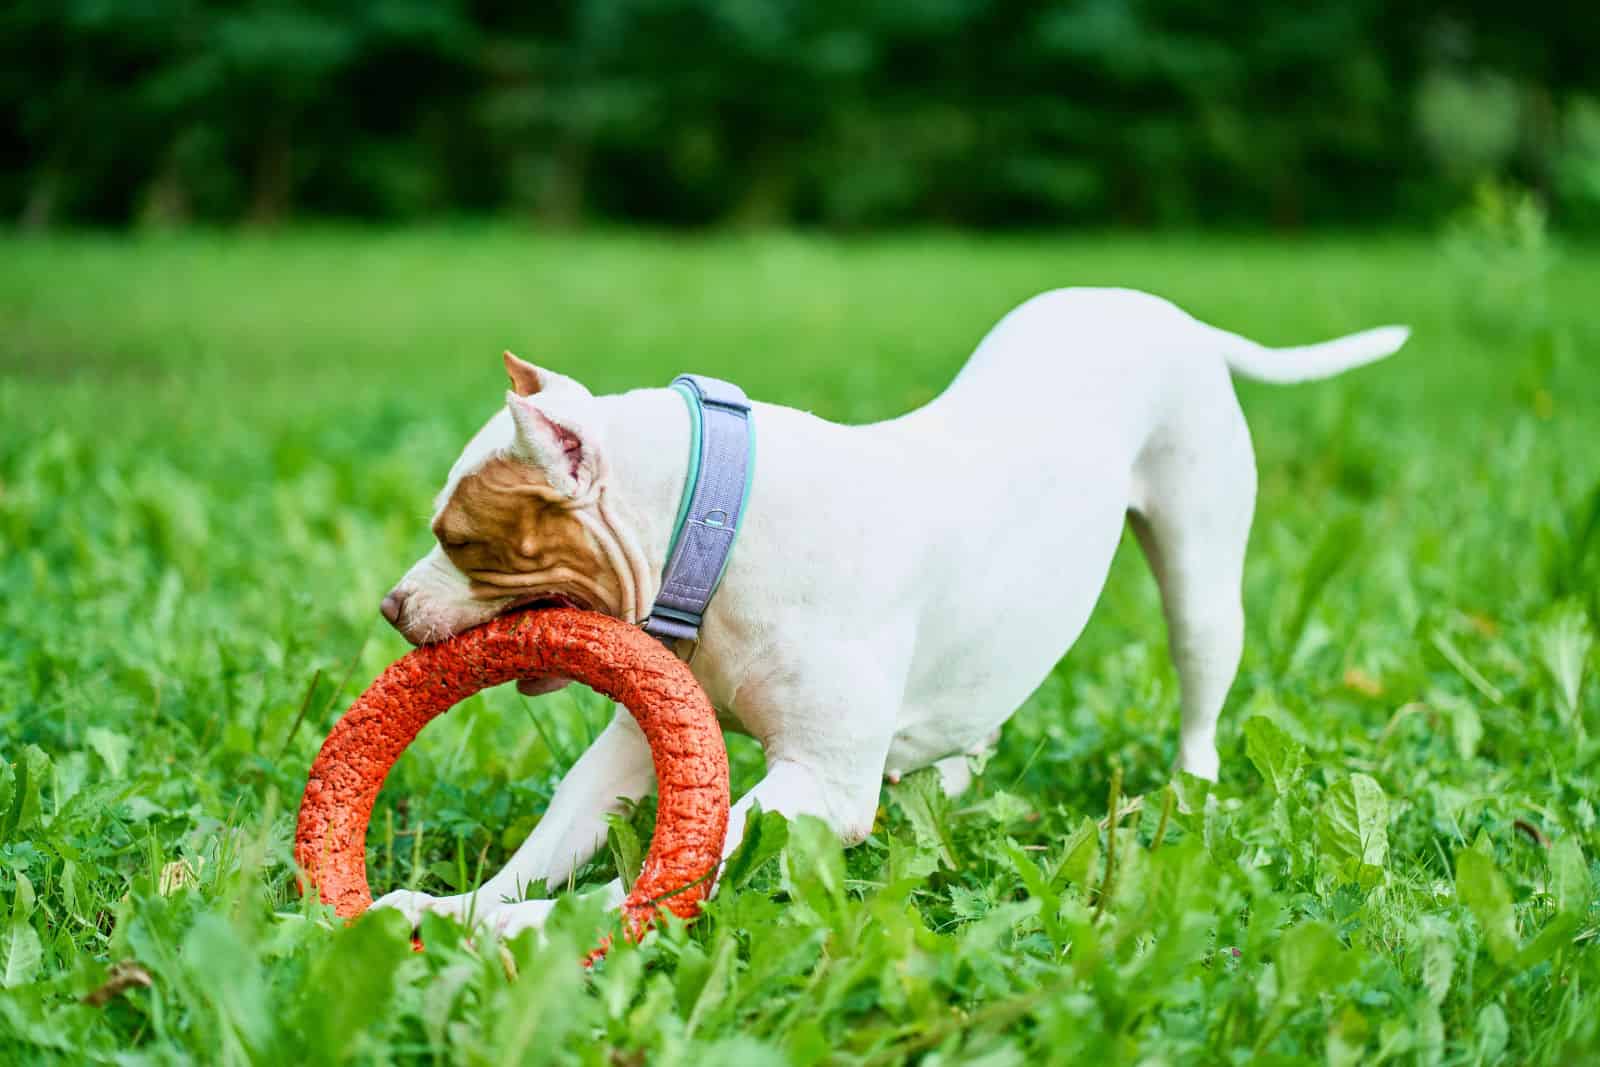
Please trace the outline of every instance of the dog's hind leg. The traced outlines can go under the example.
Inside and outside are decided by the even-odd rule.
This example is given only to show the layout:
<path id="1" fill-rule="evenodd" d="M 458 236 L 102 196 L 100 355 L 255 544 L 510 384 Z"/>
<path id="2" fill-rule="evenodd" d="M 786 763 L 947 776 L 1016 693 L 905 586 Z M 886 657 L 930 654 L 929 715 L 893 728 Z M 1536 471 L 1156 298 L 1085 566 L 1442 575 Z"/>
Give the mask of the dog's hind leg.
<path id="1" fill-rule="evenodd" d="M 939 775 L 941 787 L 946 796 L 953 799 L 962 795 L 970 789 L 976 776 L 972 766 L 972 757 L 984 758 L 991 754 L 999 742 L 1000 732 L 997 728 L 965 752 L 936 760 L 933 765 Z"/>
<path id="2" fill-rule="evenodd" d="M 1128 516 L 1157 580 L 1162 595 L 1170 652 L 1180 681 L 1182 717 L 1176 768 L 1215 781 L 1218 769 L 1215 735 L 1218 718 L 1237 671 L 1243 643 L 1242 570 L 1256 492 L 1256 471 L 1248 430 L 1226 377 L 1218 366 L 1216 383 L 1208 379 L 1152 438 L 1136 462 L 1134 502 Z"/>

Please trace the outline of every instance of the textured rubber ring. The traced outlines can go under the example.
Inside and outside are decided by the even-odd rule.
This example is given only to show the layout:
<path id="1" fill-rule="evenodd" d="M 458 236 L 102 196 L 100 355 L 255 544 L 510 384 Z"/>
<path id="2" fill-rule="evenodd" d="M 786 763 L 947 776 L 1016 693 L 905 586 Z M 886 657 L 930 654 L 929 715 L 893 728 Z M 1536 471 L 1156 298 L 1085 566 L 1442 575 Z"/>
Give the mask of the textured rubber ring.
<path id="1" fill-rule="evenodd" d="M 624 705 L 637 721 L 651 748 L 659 794 L 656 828 L 640 873 L 622 908 L 627 932 L 642 934 L 661 907 L 689 920 L 710 892 L 726 835 L 729 810 L 729 774 L 726 750 L 712 705 L 687 666 L 653 637 L 638 628 L 600 613 L 553 607 L 504 616 L 438 644 L 418 648 L 388 667 L 335 724 L 310 768 L 295 834 L 295 858 L 303 873 L 341 917 L 358 916 L 373 903 L 366 872 L 365 838 L 374 804 L 389 770 L 426 724 L 475 692 L 522 677 L 561 676 L 580 682 Z"/>

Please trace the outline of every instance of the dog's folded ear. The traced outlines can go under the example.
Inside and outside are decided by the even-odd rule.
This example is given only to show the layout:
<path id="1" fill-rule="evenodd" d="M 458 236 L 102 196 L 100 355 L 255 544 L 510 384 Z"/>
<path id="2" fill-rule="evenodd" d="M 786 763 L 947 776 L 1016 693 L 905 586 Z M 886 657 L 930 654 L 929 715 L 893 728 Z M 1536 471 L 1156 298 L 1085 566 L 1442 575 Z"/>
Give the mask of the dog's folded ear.
<path id="1" fill-rule="evenodd" d="M 535 365 L 518 357 L 507 350 L 503 355 L 504 366 L 510 379 L 511 392 L 520 397 L 538 397 L 541 402 L 573 403 L 592 400 L 593 396 L 588 389 L 575 379 Z"/>
<path id="2" fill-rule="evenodd" d="M 553 488 L 572 499 L 586 495 L 597 481 L 599 466 L 593 435 L 585 431 L 580 413 L 593 395 L 576 380 L 536 366 L 507 351 L 502 354 L 511 385 L 506 398 L 516 431 L 513 454 L 539 468 Z"/>
<path id="3" fill-rule="evenodd" d="M 531 396 L 542 391 L 545 387 L 544 374 L 535 366 L 507 350 L 503 354 L 505 368 L 510 379 L 512 392 L 521 397 Z"/>
<path id="4" fill-rule="evenodd" d="M 535 396 L 522 396 L 509 390 L 505 398 L 516 430 L 512 454 L 538 468 L 552 487 L 566 497 L 575 498 L 587 496 L 599 477 L 599 460 L 594 441 L 578 419 L 565 409 L 569 406 L 538 403 Z"/>

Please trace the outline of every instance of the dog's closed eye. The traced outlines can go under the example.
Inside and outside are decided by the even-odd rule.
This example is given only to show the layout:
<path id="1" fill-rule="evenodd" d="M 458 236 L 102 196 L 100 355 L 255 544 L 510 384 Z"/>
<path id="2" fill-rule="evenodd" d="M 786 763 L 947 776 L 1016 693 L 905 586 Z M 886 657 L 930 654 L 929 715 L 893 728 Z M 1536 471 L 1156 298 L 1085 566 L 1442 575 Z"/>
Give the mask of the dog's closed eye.
<path id="1" fill-rule="evenodd" d="M 441 522 L 435 522 L 432 532 L 440 546 L 445 550 L 450 551 L 467 548 L 479 543 L 470 535 L 470 531 L 464 530 L 459 527 L 452 528 Z"/>

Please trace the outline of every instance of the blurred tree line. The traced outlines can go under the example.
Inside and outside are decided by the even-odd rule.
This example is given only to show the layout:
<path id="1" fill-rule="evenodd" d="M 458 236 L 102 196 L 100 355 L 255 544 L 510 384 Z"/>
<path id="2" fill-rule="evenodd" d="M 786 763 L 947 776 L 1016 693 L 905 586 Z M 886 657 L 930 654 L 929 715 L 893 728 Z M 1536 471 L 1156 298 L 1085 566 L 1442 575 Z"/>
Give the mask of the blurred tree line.
<path id="1" fill-rule="evenodd" d="M 556 224 L 596 217 L 672 224 L 789 222 L 847 227 L 923 222 L 969 225 L 1346 223 L 1436 216 L 1486 177 L 1534 188 L 1565 221 L 1600 223 L 1600 18 L 1593 5 L 1475 0 L 671 0 L 11 0 L 0 14 L 0 210 L 22 224 L 278 220 L 294 214 L 404 219 L 444 214 L 523 213 Z"/>

